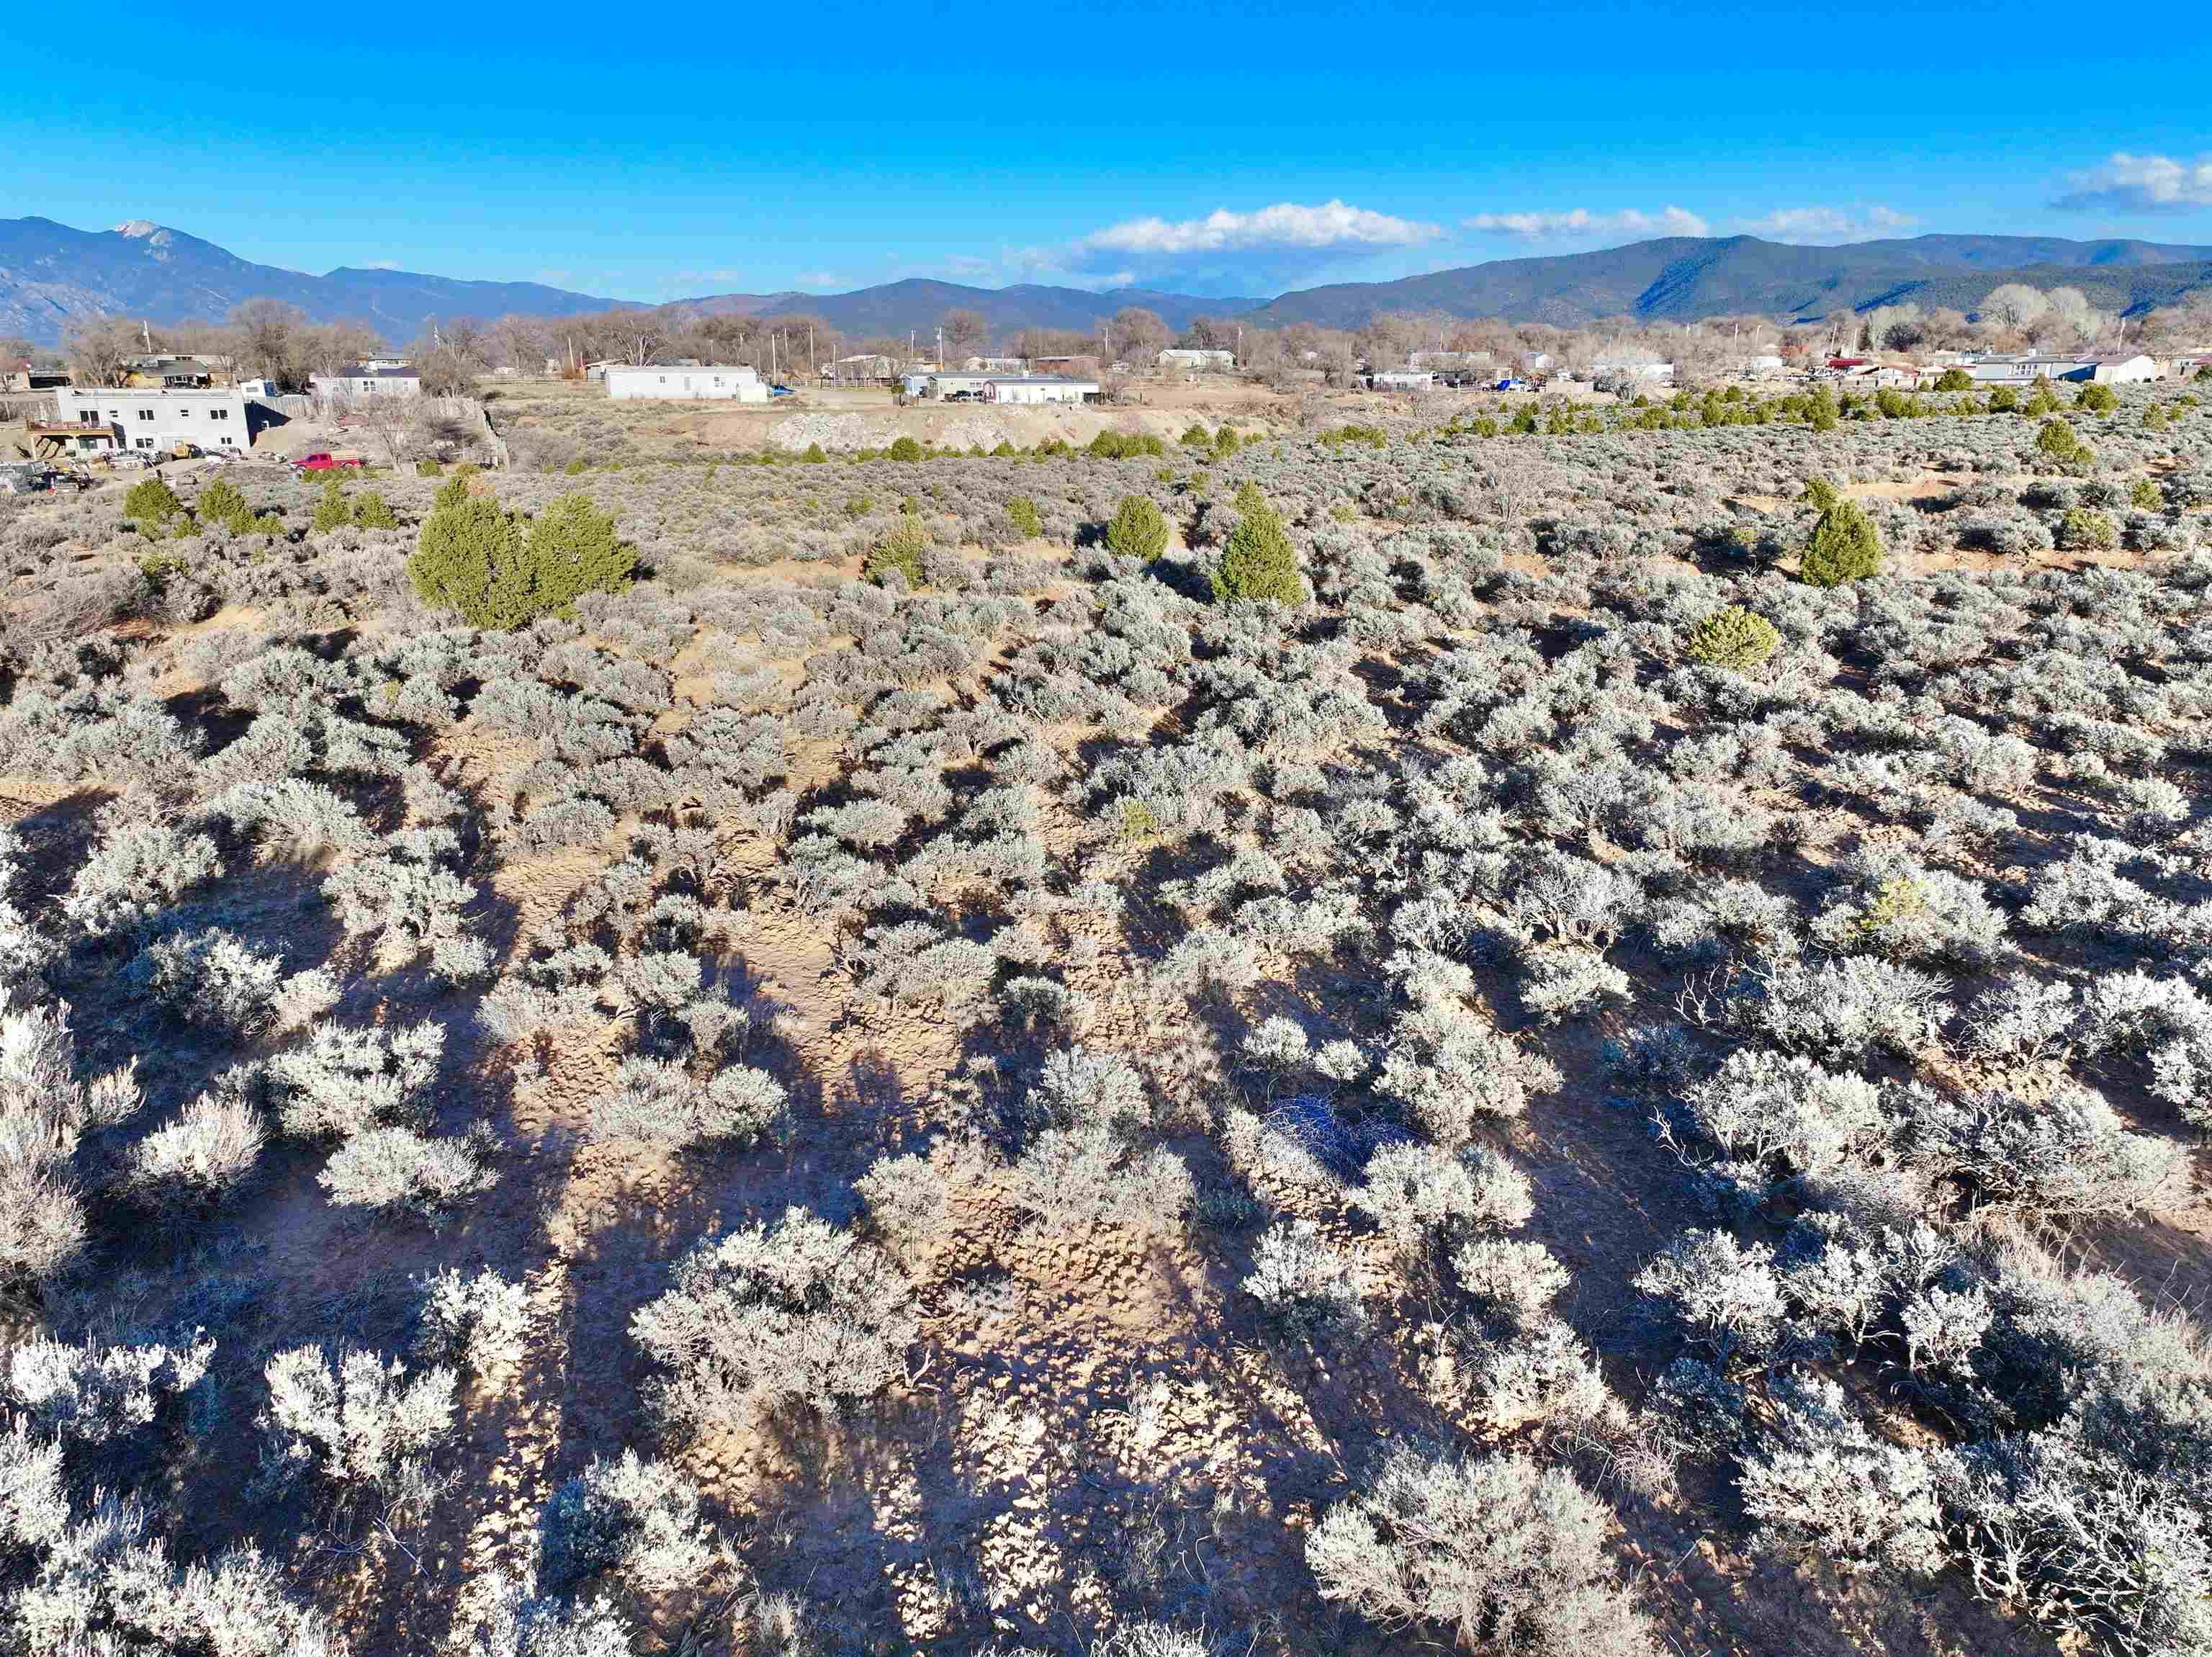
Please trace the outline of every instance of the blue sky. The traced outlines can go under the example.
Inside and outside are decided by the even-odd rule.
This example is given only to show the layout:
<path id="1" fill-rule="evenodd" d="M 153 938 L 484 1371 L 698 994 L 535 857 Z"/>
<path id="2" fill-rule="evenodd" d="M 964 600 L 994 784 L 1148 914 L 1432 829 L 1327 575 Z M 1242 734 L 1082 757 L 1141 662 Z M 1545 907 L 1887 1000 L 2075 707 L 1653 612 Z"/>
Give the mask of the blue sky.
<path id="1" fill-rule="evenodd" d="M 2112 27 L 2050 0 L 1808 8 L 1604 2 L 1569 9 L 1416 5 L 1072 6 L 874 5 L 834 0 L 800 13 L 610 13 L 555 4 L 506 17 L 400 2 L 366 29 L 300 40 L 264 9 L 195 5 L 134 11 L 127 32 L 40 28 L 6 56 L 24 69 L 0 118 L 0 217 L 38 214 L 88 228 L 152 218 L 263 262 L 310 271 L 376 264 L 460 277 L 526 279 L 643 301 L 731 290 L 840 289 L 908 276 L 1257 294 L 1700 230 L 1823 241 L 1943 229 L 2212 243 L 2212 106 L 2202 18 L 2175 3 L 2133 8 Z"/>

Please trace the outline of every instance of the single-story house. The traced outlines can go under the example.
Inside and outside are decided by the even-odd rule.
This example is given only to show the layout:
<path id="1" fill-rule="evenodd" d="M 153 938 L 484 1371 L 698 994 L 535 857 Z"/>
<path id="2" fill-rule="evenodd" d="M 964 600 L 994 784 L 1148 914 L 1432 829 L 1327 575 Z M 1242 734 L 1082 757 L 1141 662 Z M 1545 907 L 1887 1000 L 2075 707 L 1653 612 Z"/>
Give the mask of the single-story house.
<path id="1" fill-rule="evenodd" d="M 1604 377 L 1663 383 L 1672 383 L 1675 366 L 1670 362 L 1594 361 L 1588 367 L 1593 381 Z"/>
<path id="2" fill-rule="evenodd" d="M 422 388 L 419 374 L 413 369 L 405 367 L 371 367 L 365 363 L 349 364 L 331 375 L 311 375 L 309 383 L 310 393 L 318 396 L 350 399 L 381 395 L 420 395 Z"/>
<path id="3" fill-rule="evenodd" d="M 1235 368 L 1235 356 L 1232 350 L 1223 349 L 1170 348 L 1158 352 L 1155 362 L 1161 369 L 1218 372 L 1230 371 Z"/>
<path id="4" fill-rule="evenodd" d="M 125 364 L 125 386 L 134 388 L 187 390 L 207 387 L 213 379 L 209 365 L 197 356 L 165 355 L 133 358 Z"/>
<path id="5" fill-rule="evenodd" d="M 604 376 L 611 399 L 727 400 L 759 404 L 769 401 L 769 388 L 752 367 L 710 365 L 689 367 L 654 363 L 642 366 L 608 365 Z"/>
<path id="6" fill-rule="evenodd" d="M 58 421 L 82 427 L 103 429 L 112 436 L 112 447 L 149 452 L 166 450 L 182 442 L 202 448 L 247 449 L 251 446 L 252 408 L 244 393 L 235 388 L 179 391 L 128 387 L 121 388 L 76 388 L 55 393 Z M 111 446 L 86 442 L 76 446 L 87 450 Z"/>
<path id="7" fill-rule="evenodd" d="M 978 393 L 983 401 L 1004 404 L 1084 403 L 1097 398 L 1102 387 L 1095 381 L 1048 375 L 999 376 L 984 381 Z"/>
<path id="8" fill-rule="evenodd" d="M 825 376 L 841 381 L 878 381 L 890 380 L 897 367 L 888 355 L 878 353 L 861 353 L 838 359 L 828 366 Z"/>
<path id="9" fill-rule="evenodd" d="M 66 369 L 35 369 L 28 358 L 14 358 L 5 363 L 4 389 L 10 393 L 20 393 L 48 391 L 70 387 L 73 377 Z"/>
<path id="10" fill-rule="evenodd" d="M 1762 375 L 1780 373 L 1784 366 L 1784 359 L 1779 355 L 1764 354 L 1747 357 L 1741 366 L 1741 372 L 1747 375 Z"/>
<path id="11" fill-rule="evenodd" d="M 942 399 L 962 392 L 981 399 L 985 387 L 997 381 L 1021 380 L 1029 377 L 1024 370 L 959 370 L 906 375 L 910 393 L 914 392 L 912 381 L 918 379 L 922 382 L 921 390 L 916 394 L 933 396 Z"/>
<path id="12" fill-rule="evenodd" d="M 1436 375 L 1431 371 L 1413 369 L 1389 369 L 1375 372 L 1370 378 L 1371 387 L 1377 390 L 1416 390 L 1427 389 L 1435 384 Z"/>
<path id="13" fill-rule="evenodd" d="M 2094 377 L 2096 363 L 2090 359 L 2029 356 L 1990 356 L 1964 365 L 1978 386 L 2029 387 L 2037 380 L 2087 381 Z"/>
<path id="14" fill-rule="evenodd" d="M 2094 366 L 2092 377 L 2095 383 L 2107 384 L 2149 382 L 2164 377 L 2160 363 L 2149 356 L 2139 354 L 2124 359 L 2099 361 Z"/>
<path id="15" fill-rule="evenodd" d="M 962 366 L 969 372 L 979 371 L 999 375 L 1019 375 L 1027 374 L 1030 369 L 1027 359 L 1017 356 L 968 356 Z"/>
<path id="16" fill-rule="evenodd" d="M 411 367 L 411 358 L 397 356 L 363 357 L 359 359 L 358 365 L 362 369 L 373 371 L 392 369 L 404 369 Z"/>

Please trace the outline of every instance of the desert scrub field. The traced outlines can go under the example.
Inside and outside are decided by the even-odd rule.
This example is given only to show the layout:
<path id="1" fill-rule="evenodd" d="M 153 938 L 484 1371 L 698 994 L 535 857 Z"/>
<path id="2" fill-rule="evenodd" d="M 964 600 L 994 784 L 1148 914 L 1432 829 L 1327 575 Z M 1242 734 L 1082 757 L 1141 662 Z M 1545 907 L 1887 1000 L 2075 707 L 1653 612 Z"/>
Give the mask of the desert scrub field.
<path id="1" fill-rule="evenodd" d="M 2200 1179 L 2212 1112 L 2212 411 L 2155 386 L 2098 409 L 1701 403 L 1241 442 L 1211 432 L 1078 453 L 718 460 L 307 485 L 278 478 L 0 503 L 9 574 L 0 801 L 0 1649 L 37 1654 L 1115 1653 L 2212 1653 L 2212 1364 L 2198 1321 L 2212 1246 Z"/>

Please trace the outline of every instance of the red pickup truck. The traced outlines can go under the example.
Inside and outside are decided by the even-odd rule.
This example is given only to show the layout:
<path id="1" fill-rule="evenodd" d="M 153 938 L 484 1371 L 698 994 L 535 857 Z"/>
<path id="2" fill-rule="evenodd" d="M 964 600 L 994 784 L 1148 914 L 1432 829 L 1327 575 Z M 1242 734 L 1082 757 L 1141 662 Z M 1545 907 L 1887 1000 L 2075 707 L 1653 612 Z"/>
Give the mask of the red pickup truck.
<path id="1" fill-rule="evenodd" d="M 358 456 L 337 457 L 327 452 L 315 452 L 296 460 L 293 463 L 296 470 L 304 472 L 363 467 L 366 462 Z"/>

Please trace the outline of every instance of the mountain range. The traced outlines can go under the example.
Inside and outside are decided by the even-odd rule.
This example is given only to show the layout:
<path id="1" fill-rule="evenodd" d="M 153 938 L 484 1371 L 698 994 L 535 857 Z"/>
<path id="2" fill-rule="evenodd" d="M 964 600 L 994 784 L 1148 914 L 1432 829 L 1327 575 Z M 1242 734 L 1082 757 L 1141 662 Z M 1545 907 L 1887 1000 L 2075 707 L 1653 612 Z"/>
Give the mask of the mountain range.
<path id="1" fill-rule="evenodd" d="M 1589 253 L 1498 260 L 1380 283 L 1334 284 L 1285 294 L 1243 319 L 1262 326 L 1298 322 L 1354 328 L 1380 312 L 1439 312 L 1458 317 L 1492 316 L 1572 327 L 1611 316 L 1686 321 L 1714 315 L 1756 314 L 1785 320 L 1905 302 L 1972 311 L 1996 285 L 2019 281 L 2045 289 L 2063 284 L 2078 287 L 2101 309 L 2130 314 L 2166 303 L 2212 284 L 2212 248 L 2125 241 L 2077 241 L 2058 238 L 1933 235 L 1826 247 L 1781 244 L 1749 236 L 1660 238 Z"/>
<path id="2" fill-rule="evenodd" d="M 380 269 L 339 268 L 320 277 L 250 262 L 205 241 L 141 219 L 101 232 L 82 231 L 40 217 L 0 221 L 0 336 L 21 336 L 40 344 L 56 344 L 70 322 L 117 316 L 156 323 L 222 320 L 233 307 L 250 298 L 271 297 L 295 306 L 314 321 L 361 320 L 403 344 L 427 329 L 429 318 L 469 315 L 485 319 L 512 313 L 552 317 L 606 310 L 611 301 L 535 283 L 469 281 Z"/>
<path id="3" fill-rule="evenodd" d="M 1127 305 L 1151 308 L 1177 330 L 1199 314 L 1269 327 L 1299 322 L 1355 328 L 1379 313 L 1421 313 L 1577 326 L 1609 317 L 1686 321 L 1714 315 L 1758 314 L 1784 320 L 1906 301 L 1971 311 L 1998 284 L 2075 285 L 2100 309 L 2131 314 L 2212 288 L 2212 247 L 2124 241 L 2075 241 L 2060 238 L 1929 235 L 1829 247 L 1803 247 L 1749 237 L 1661 238 L 1594 252 L 1497 260 L 1382 283 L 1329 284 L 1262 298 L 1207 297 L 1134 287 L 1103 291 L 1034 284 L 989 289 L 913 278 L 839 294 L 719 294 L 678 302 L 678 309 L 696 314 L 806 312 L 854 338 L 929 333 L 948 309 L 975 309 L 999 337 L 1026 326 L 1087 330 Z M 251 263 L 201 239 L 143 220 L 92 233 L 36 217 L 0 221 L 0 333 L 52 345 L 72 321 L 118 316 L 158 322 L 220 318 L 246 298 L 276 297 L 319 321 L 363 320 L 401 344 L 420 334 L 431 317 L 571 316 L 634 303 L 532 283 L 471 281 L 397 271 L 344 267 L 318 276 Z"/>

